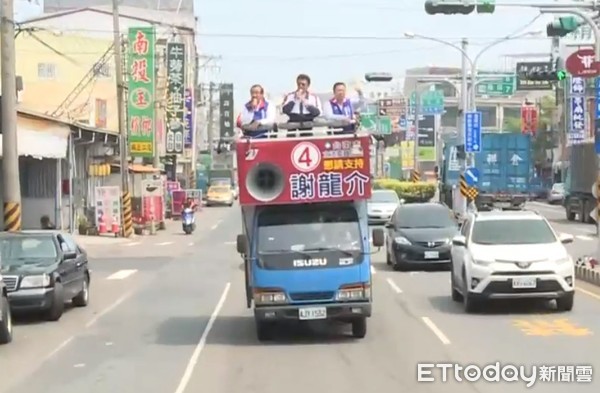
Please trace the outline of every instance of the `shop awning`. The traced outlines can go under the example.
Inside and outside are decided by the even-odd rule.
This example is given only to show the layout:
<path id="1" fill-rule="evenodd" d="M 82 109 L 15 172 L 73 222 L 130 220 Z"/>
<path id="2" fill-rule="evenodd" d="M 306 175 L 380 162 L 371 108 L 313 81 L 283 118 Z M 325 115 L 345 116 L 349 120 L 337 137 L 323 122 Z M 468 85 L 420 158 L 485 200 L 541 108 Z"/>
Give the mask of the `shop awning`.
<path id="1" fill-rule="evenodd" d="M 68 138 L 71 130 L 68 126 L 45 120 L 29 119 L 20 117 L 18 120 L 17 131 L 17 138 L 18 152 L 19 156 L 27 156 L 39 159 L 45 158 L 54 159 L 63 159 L 67 157 Z M 3 137 L 0 133 L 0 158 L 2 155 Z"/>

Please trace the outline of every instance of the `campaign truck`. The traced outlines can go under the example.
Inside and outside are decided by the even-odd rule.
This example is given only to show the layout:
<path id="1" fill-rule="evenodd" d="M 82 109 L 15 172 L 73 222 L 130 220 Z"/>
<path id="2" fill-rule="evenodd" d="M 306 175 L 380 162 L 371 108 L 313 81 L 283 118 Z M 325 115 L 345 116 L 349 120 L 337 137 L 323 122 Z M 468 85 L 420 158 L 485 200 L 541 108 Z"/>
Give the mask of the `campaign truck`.
<path id="1" fill-rule="evenodd" d="M 371 195 L 369 136 L 359 134 L 331 135 L 331 128 L 313 128 L 309 137 L 304 130 L 297 137 L 287 136 L 265 139 L 239 139 L 236 148 L 239 179 L 239 199 L 242 215 L 243 233 L 237 236 L 237 249 L 244 259 L 247 308 L 253 308 L 258 339 L 262 341 L 271 338 L 277 324 L 283 321 L 337 320 L 351 324 L 353 337 L 363 338 L 367 331 L 367 320 L 372 311 L 370 236 L 367 215 L 367 201 Z M 385 240 L 381 228 L 372 232 L 373 245 L 381 247 Z M 295 127 L 305 129 L 311 127 L 305 123 Z M 290 128 L 289 123 L 278 126 Z"/>
<path id="2" fill-rule="evenodd" d="M 529 198 L 532 169 L 531 148 L 531 136 L 515 133 L 489 133 L 482 134 L 482 145 L 481 152 L 475 153 L 475 167 L 476 179 L 469 179 L 478 191 L 476 202 L 477 208 L 482 211 L 494 208 L 506 210 L 521 210 Z M 445 145 L 444 152 L 444 163 L 442 173 L 441 195 L 443 200 L 450 205 L 452 190 L 458 191 L 458 184 L 461 171 L 459 160 L 463 153 L 459 150 L 457 140 L 448 140 Z"/>

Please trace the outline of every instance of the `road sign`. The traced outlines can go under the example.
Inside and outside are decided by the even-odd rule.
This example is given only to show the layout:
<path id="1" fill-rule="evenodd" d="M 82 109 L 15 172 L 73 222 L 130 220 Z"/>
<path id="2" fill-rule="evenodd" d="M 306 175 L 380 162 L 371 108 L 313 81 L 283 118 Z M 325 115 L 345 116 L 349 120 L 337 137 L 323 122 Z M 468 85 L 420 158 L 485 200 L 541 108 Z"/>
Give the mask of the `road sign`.
<path id="1" fill-rule="evenodd" d="M 567 137 L 567 140 L 572 143 L 576 143 L 581 141 L 585 139 L 586 129 L 586 112 L 585 97 L 581 96 L 574 96 L 569 98 L 571 111 L 570 114 L 570 124 Z"/>
<path id="2" fill-rule="evenodd" d="M 570 74 L 577 77 L 591 77 L 598 76 L 600 70 L 594 56 L 594 50 L 589 48 L 583 48 L 573 53 L 565 60 L 565 67 Z"/>
<path id="3" fill-rule="evenodd" d="M 470 167 L 465 170 L 465 179 L 468 185 L 472 187 L 473 186 L 477 185 L 479 180 L 479 173 L 478 169 L 474 167 Z"/>
<path id="4" fill-rule="evenodd" d="M 481 82 L 477 86 L 477 95 L 494 96 L 510 96 L 514 95 L 516 82 L 516 76 L 507 76 L 495 78 L 493 74 L 487 75 L 483 74 L 482 76 L 480 73 Z"/>
<path id="5" fill-rule="evenodd" d="M 553 90 L 553 85 L 551 81 L 534 81 L 521 77 L 530 73 L 552 72 L 554 66 L 549 62 L 518 62 L 516 65 L 516 71 L 517 75 L 516 80 L 516 91 L 530 91 Z"/>
<path id="6" fill-rule="evenodd" d="M 479 152 L 481 151 L 482 117 L 482 112 L 466 112 L 465 115 L 465 152 L 470 153 Z"/>
<path id="7" fill-rule="evenodd" d="M 521 108 L 521 130 L 522 134 L 530 134 L 534 135 L 536 134 L 539 122 L 538 121 L 538 109 L 535 105 L 529 104 L 523 104 Z"/>
<path id="8" fill-rule="evenodd" d="M 381 116 L 376 114 L 370 113 L 365 114 L 360 114 L 360 125 L 363 130 L 373 134 L 388 135 L 392 133 L 392 122 L 390 116 Z"/>
<path id="9" fill-rule="evenodd" d="M 378 113 L 381 115 L 389 116 L 391 119 L 392 132 L 397 132 L 401 131 L 402 125 L 403 116 L 406 123 L 407 108 L 407 99 L 403 96 L 399 96 L 394 98 L 386 98 L 378 100 Z M 405 123 L 404 130 L 406 127 Z"/>
<path id="10" fill-rule="evenodd" d="M 421 114 L 442 114 L 444 111 L 444 96 L 442 91 L 435 90 L 431 91 L 426 91 L 421 94 L 421 101 L 420 110 Z M 414 115 L 415 111 L 415 98 L 416 94 L 414 93 L 410 96 L 409 105 L 409 113 Z"/>

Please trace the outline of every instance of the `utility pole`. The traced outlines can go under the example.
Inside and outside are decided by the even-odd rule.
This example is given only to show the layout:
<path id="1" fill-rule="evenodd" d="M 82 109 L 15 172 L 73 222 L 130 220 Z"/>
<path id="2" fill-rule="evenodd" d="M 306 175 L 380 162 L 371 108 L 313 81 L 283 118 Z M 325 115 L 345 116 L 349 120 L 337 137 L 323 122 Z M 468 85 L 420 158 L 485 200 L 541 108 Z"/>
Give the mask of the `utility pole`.
<path id="1" fill-rule="evenodd" d="M 14 8 L 14 0 L 1 0 L 0 17 L 0 36 L 1 44 L 0 48 L 1 60 L 0 65 L 1 69 L 2 95 L 1 122 L 3 143 L 2 154 L 3 161 L 2 165 L 3 177 L 3 198 L 4 230 L 12 232 L 21 230 L 21 214 L 22 216 L 18 151 L 17 136 L 17 110 L 15 57 L 16 59 L 15 46 Z"/>
<path id="2" fill-rule="evenodd" d="M 474 106 L 475 102 L 469 103 L 469 88 L 468 83 L 469 61 L 467 57 L 468 49 L 468 39 L 464 37 L 461 41 L 462 58 L 461 56 L 461 92 L 460 96 L 461 100 L 461 104 L 460 104 L 462 111 L 459 111 L 458 128 L 458 137 L 459 143 L 465 146 L 465 120 L 466 112 L 470 109 L 470 105 Z M 462 216 L 467 212 L 467 198 L 462 195 L 458 187 L 453 189 L 458 195 L 458 205 L 455 211 Z M 465 172 L 468 164 L 468 157 L 460 158 L 459 162 L 461 174 Z M 475 89 L 474 79 L 471 88 L 471 89 Z M 470 71 L 474 75 L 475 69 Z M 467 155 L 472 156 L 472 152 Z"/>
<path id="3" fill-rule="evenodd" d="M 207 137 L 209 149 L 211 160 L 211 170 L 213 165 L 214 153 L 214 146 L 213 148 L 214 140 L 214 94 L 216 89 L 216 85 L 212 82 L 210 82 L 209 85 L 208 111 L 207 133 L 208 133 Z"/>
<path id="4" fill-rule="evenodd" d="M 120 33 L 119 9 L 118 0 L 112 0 L 112 7 L 113 19 L 115 72 L 116 80 L 118 115 L 118 120 L 120 135 L 120 158 L 122 197 L 122 223 L 124 237 L 130 237 L 133 232 L 131 197 L 129 191 L 129 187 L 128 176 L 129 172 L 128 159 L 127 122 L 126 120 L 124 96 L 125 95 L 123 71 L 122 52 Z"/>
<path id="5" fill-rule="evenodd" d="M 413 170 L 415 173 L 419 173 L 419 131 L 420 123 L 421 101 L 421 95 L 419 89 L 419 83 L 417 82 L 415 93 L 415 113 L 414 128 L 415 126 L 414 142 L 413 146 L 414 150 L 413 154 L 414 154 Z"/>

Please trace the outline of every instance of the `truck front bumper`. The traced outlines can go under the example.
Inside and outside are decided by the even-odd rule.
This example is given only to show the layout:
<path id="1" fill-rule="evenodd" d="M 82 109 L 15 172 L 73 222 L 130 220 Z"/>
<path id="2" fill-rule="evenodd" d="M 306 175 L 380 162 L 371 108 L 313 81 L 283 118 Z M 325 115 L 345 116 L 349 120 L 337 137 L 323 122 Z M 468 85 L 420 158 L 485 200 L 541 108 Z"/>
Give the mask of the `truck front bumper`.
<path id="1" fill-rule="evenodd" d="M 372 304 L 368 302 L 353 302 L 351 303 L 335 303 L 325 304 L 303 305 L 264 306 L 254 308 L 255 319 L 262 321 L 296 321 L 300 320 L 299 314 L 299 310 L 305 308 L 326 308 L 326 318 L 320 319 L 345 321 L 349 321 L 360 318 L 370 317 L 372 310 Z"/>

